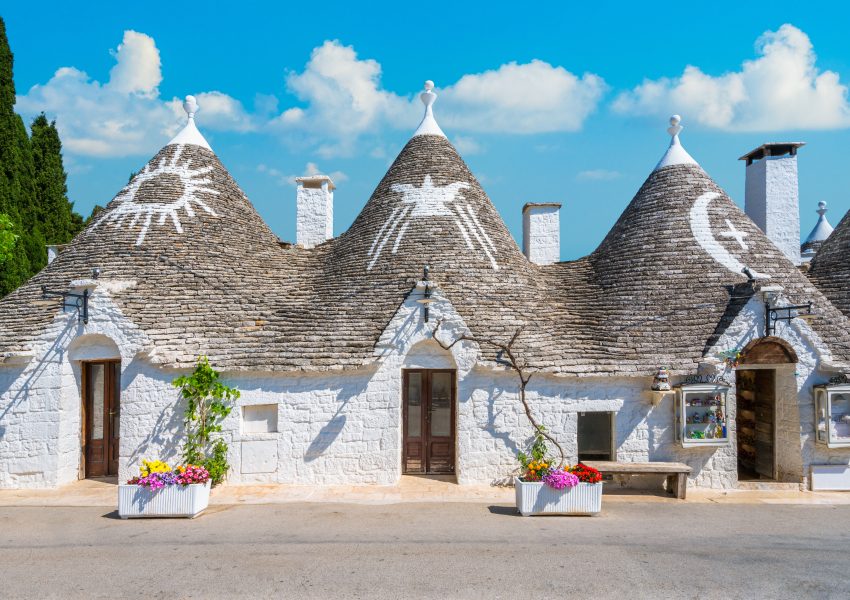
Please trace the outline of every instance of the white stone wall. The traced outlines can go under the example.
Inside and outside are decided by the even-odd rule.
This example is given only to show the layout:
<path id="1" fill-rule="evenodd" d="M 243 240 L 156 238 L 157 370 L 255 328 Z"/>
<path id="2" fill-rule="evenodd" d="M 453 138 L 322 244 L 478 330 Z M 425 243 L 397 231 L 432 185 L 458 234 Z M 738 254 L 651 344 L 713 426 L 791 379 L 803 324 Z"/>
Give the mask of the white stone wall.
<path id="1" fill-rule="evenodd" d="M 801 264 L 800 247 L 801 242 L 800 227 L 797 155 L 793 156 L 766 157 L 746 166 L 745 202 L 746 213 L 765 233 L 772 242 L 796 265 Z"/>
<path id="2" fill-rule="evenodd" d="M 438 321 L 438 338 L 447 344 L 467 330 L 463 321 L 437 289 L 429 323 L 424 323 L 421 284 L 401 306 L 377 344 L 374 363 L 354 371 L 314 373 L 223 373 L 225 382 L 242 390 L 239 405 L 226 420 L 224 436 L 230 445 L 231 482 L 394 484 L 401 476 L 401 389 L 403 368 L 453 368 L 457 370 L 457 473 L 460 484 L 506 482 L 516 470 L 516 452 L 529 444 L 533 433 L 519 401 L 517 376 L 511 371 L 478 365 L 478 348 L 466 341 L 446 351 L 429 338 Z M 94 291 L 90 323 L 83 328 L 74 314 L 60 314 L 33 346 L 30 358 L 0 367 L 0 487 L 52 487 L 77 479 L 80 465 L 80 360 L 111 358 L 120 353 L 122 364 L 120 479 L 134 475 L 142 458 L 178 461 L 182 434 L 183 405 L 171 383 L 179 373 L 154 366 L 147 357 L 148 341 L 117 309 L 105 284 Z M 692 485 L 727 488 L 737 484 L 734 387 L 727 408 L 732 446 L 716 448 L 684 448 L 675 441 L 673 394 L 654 407 L 646 393 L 651 381 L 649 377 L 581 378 L 537 374 L 526 391 L 536 416 L 561 442 L 571 463 L 577 460 L 576 422 L 580 411 L 610 411 L 616 413 L 616 459 L 622 461 L 678 460 L 692 466 Z M 793 345 L 801 362 L 777 368 L 777 454 L 780 480 L 806 483 L 809 464 L 850 463 L 850 450 L 830 450 L 814 443 L 814 409 L 811 385 L 826 381 L 831 373 L 822 369 L 831 359 L 817 335 L 802 321 L 778 325 L 778 333 Z M 763 331 L 763 304 L 755 297 L 742 311 L 708 355 L 744 345 Z M 242 405 L 276 405 L 277 432 L 242 433 Z M 723 368 L 707 359 L 706 368 Z"/>
<path id="3" fill-rule="evenodd" d="M 308 248 L 313 247 L 333 237 L 333 192 L 326 187 L 320 188 L 307 188 L 300 184 L 297 188 L 296 215 L 296 243 Z"/>
<path id="4" fill-rule="evenodd" d="M 815 442 L 815 415 L 813 386 L 827 381 L 835 373 L 832 369 L 833 357 L 824 343 L 808 323 L 799 318 L 789 322 L 777 322 L 775 335 L 789 342 L 797 354 L 798 362 L 794 365 L 746 365 L 741 368 L 763 368 L 776 369 L 776 432 L 775 447 L 777 455 L 777 480 L 799 483 L 804 487 L 808 487 L 810 465 L 815 464 L 850 464 L 850 449 L 830 449 Z M 764 306 L 762 296 L 754 296 L 707 355 L 712 356 L 723 350 L 742 348 L 753 339 L 760 337 L 764 329 Z M 780 306 L 789 302 L 781 296 L 774 302 Z M 734 372 L 726 369 L 727 378 L 734 381 Z"/>
<path id="5" fill-rule="evenodd" d="M 541 205 L 529 205 L 523 211 L 523 252 L 530 261 L 542 265 L 551 264 L 560 261 L 560 224 L 559 219 L 560 205 L 554 204 L 545 204 Z"/>
<path id="6" fill-rule="evenodd" d="M 63 313 L 59 310 L 53 322 L 37 336 L 26 355 L 11 357 L 0 366 L 0 488 L 29 487 L 54 487 L 77 479 L 80 471 L 81 426 L 80 359 L 115 358 L 118 351 L 122 360 L 122 385 L 133 382 L 134 358 L 147 344 L 145 336 L 125 318 L 112 300 L 110 293 L 131 286 L 132 282 L 100 282 L 89 297 L 90 317 L 87 326 L 78 321 L 76 312 Z"/>

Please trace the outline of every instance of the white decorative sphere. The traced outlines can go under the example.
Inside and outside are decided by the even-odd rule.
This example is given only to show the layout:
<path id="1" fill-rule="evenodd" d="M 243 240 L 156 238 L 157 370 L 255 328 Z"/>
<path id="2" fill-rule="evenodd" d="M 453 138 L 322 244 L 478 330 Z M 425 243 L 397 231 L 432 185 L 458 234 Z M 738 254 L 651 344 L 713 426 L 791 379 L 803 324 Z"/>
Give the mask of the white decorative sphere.
<path id="1" fill-rule="evenodd" d="M 198 110 L 199 106 L 194 96 L 188 94 L 185 98 L 183 105 L 184 110 L 192 117 Z"/>
<path id="2" fill-rule="evenodd" d="M 819 201 L 818 204 L 819 209 L 824 209 L 827 207 L 827 203 L 824 201 Z"/>
<path id="3" fill-rule="evenodd" d="M 431 80 L 426 80 L 424 84 L 424 90 L 429 91 L 433 90 L 434 86 L 434 82 Z"/>
<path id="4" fill-rule="evenodd" d="M 672 126 L 678 126 L 681 121 L 681 116 L 675 114 L 671 116 L 669 121 Z"/>

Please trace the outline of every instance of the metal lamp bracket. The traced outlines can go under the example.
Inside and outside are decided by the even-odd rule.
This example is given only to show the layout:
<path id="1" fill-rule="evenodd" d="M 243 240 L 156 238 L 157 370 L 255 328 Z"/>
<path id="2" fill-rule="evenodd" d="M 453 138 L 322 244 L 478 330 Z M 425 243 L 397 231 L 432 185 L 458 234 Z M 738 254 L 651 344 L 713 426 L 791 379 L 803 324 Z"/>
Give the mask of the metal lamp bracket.
<path id="1" fill-rule="evenodd" d="M 766 336 L 771 336 L 775 334 L 777 320 L 789 322 L 798 317 L 813 315 L 813 302 L 801 305 L 792 305 L 779 307 L 775 306 L 771 306 L 769 302 L 765 302 L 765 324 Z M 801 313 L 800 311 L 806 311 Z"/>
<path id="2" fill-rule="evenodd" d="M 81 293 L 66 291 L 49 290 L 46 286 L 42 286 L 42 298 L 62 298 L 62 304 L 63 312 L 67 312 L 68 309 L 73 309 L 77 311 L 79 321 L 87 324 L 89 315 L 88 304 L 90 293 L 87 288 Z"/>

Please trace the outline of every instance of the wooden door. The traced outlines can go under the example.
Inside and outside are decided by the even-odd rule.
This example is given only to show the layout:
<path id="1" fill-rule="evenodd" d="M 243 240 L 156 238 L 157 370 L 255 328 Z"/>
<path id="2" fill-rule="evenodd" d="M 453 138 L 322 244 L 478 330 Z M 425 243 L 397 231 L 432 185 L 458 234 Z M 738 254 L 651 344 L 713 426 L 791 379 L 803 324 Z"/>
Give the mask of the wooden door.
<path id="1" fill-rule="evenodd" d="M 455 370 L 405 370 L 403 377 L 403 469 L 404 473 L 437 474 L 453 473 L 455 468 Z"/>
<path id="2" fill-rule="evenodd" d="M 120 362 L 111 361 L 107 362 L 84 362 L 82 375 L 84 407 L 84 454 L 85 461 L 84 472 L 86 477 L 98 477 L 116 475 L 118 471 L 118 456 L 120 432 Z"/>
<path id="3" fill-rule="evenodd" d="M 755 378 L 756 390 L 754 397 L 755 425 L 755 447 L 756 451 L 755 470 L 759 475 L 771 479 L 775 478 L 774 438 L 775 422 L 775 370 L 757 370 Z"/>

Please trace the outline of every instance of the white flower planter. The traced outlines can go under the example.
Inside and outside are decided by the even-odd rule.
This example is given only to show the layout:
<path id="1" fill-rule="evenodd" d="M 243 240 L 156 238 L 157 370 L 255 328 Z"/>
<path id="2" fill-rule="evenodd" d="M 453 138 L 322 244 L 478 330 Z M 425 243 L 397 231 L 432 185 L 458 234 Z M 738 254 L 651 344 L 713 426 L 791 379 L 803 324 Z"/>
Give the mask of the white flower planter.
<path id="1" fill-rule="evenodd" d="M 580 483 L 574 487 L 557 490 L 541 482 L 524 482 L 515 477 L 516 502 L 517 510 L 524 516 L 544 514 L 595 515 L 601 511 L 602 490 L 603 484 Z"/>
<path id="2" fill-rule="evenodd" d="M 193 518 L 208 507 L 211 482 L 203 484 L 192 484 L 187 486 L 175 485 L 169 486 L 156 490 L 136 485 L 126 484 L 119 485 L 118 498 L 118 509 L 120 518 L 157 517 L 184 517 Z"/>

